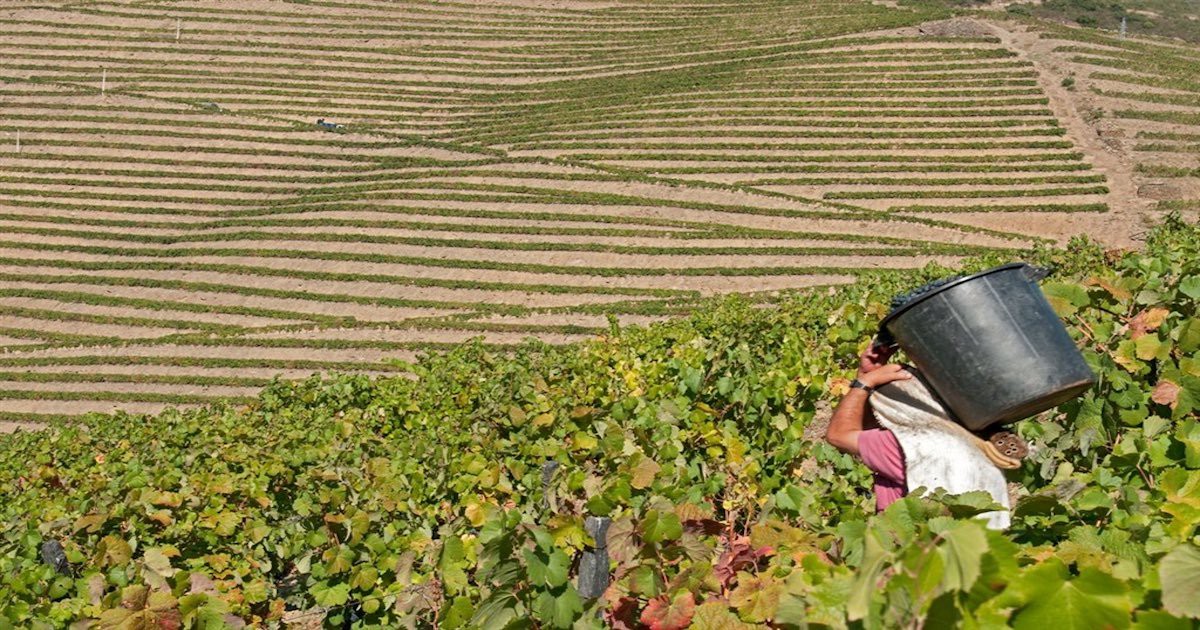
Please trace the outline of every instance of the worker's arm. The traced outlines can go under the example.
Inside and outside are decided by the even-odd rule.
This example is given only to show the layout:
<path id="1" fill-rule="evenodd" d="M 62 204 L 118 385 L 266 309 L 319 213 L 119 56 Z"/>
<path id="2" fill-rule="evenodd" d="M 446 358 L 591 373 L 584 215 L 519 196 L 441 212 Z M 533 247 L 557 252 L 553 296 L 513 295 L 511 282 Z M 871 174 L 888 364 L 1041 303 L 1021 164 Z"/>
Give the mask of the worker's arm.
<path id="1" fill-rule="evenodd" d="M 852 388 L 843 398 L 835 409 L 826 433 L 826 440 L 832 445 L 844 452 L 855 455 L 859 454 L 858 440 L 863 428 L 868 408 L 869 393 L 863 389 Z M 890 382 L 912 378 L 911 374 L 906 371 L 899 365 L 886 363 L 895 350 L 890 348 L 872 345 L 861 355 L 859 369 L 856 378 L 865 385 L 875 388 Z"/>

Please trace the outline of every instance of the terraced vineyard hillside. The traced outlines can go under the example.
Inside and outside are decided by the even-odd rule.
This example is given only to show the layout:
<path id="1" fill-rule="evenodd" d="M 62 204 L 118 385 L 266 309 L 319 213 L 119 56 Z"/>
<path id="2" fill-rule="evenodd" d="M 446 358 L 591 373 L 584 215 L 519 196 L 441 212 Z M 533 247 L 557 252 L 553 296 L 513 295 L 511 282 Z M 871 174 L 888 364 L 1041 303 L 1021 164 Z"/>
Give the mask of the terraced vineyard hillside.
<path id="1" fill-rule="evenodd" d="M 277 374 L 294 379 L 321 370 L 396 371 L 393 360 L 481 335 L 485 343 L 509 346 L 530 335 L 556 344 L 605 330 L 610 314 L 629 324 L 682 312 L 703 295 L 739 291 L 767 300 L 777 290 L 849 282 L 862 273 L 880 273 L 1087 232 L 1123 245 L 1133 231 L 1119 174 L 1094 149 L 1065 95 L 1041 57 L 1014 43 L 1002 27 L 947 28 L 944 12 L 858 2 L 755 0 L 388 3 L 183 0 L 46 5 L 8 2 L 0 13 L 0 226 L 0 421 L 27 421 L 118 408 L 141 412 L 252 394 Z M 1185 70 L 1197 53 L 1175 46 L 1108 39 L 1057 28 L 1052 52 L 1088 69 L 1101 98 L 1139 103 L 1111 111 L 1120 121 L 1138 121 L 1135 150 L 1153 156 L 1137 175 L 1195 184 L 1198 135 L 1173 127 L 1196 124 Z"/>
<path id="2" fill-rule="evenodd" d="M 1138 195 L 1165 210 L 1176 210 L 1193 213 L 1200 208 L 1200 75 L 1200 48 L 1177 41 L 1125 39 L 1096 31 L 1042 26 L 1040 36 L 1059 61 L 1059 71 L 1065 71 L 1080 86 L 1082 106 L 1108 148 L 1126 156 L 1133 166 Z"/>

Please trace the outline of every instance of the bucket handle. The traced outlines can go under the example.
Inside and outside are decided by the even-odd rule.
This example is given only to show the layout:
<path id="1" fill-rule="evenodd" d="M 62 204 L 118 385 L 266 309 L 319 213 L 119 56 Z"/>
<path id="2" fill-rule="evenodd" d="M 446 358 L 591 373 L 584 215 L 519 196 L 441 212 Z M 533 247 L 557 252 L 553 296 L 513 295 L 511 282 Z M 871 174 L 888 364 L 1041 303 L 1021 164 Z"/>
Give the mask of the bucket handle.
<path id="1" fill-rule="evenodd" d="M 1041 267 L 1028 264 L 1025 264 L 1022 270 L 1024 272 L 1025 276 L 1030 282 L 1037 283 L 1049 276 L 1055 271 L 1053 268 Z"/>

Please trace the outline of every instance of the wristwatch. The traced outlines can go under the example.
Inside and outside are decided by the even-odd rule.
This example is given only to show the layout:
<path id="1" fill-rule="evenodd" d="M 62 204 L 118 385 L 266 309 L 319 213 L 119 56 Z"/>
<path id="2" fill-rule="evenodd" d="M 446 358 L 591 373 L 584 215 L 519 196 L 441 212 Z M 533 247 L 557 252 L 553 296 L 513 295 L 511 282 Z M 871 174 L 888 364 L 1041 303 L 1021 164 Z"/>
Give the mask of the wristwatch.
<path id="1" fill-rule="evenodd" d="M 855 388 L 862 389 L 869 394 L 875 391 L 874 387 L 867 385 L 863 383 L 857 379 L 854 379 L 850 384 L 850 388 Z"/>

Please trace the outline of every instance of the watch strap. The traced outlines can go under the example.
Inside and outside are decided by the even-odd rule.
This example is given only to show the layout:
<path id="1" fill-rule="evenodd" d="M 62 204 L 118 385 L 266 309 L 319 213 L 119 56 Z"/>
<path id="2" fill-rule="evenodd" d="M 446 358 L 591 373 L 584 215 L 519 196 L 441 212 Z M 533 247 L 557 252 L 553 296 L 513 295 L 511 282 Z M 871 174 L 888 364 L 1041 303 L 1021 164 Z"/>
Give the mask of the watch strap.
<path id="1" fill-rule="evenodd" d="M 860 381 L 856 378 L 851 382 L 850 387 L 853 388 L 863 389 L 865 391 L 869 394 L 875 391 L 875 388 L 865 384 Z"/>

